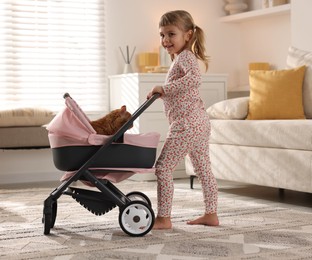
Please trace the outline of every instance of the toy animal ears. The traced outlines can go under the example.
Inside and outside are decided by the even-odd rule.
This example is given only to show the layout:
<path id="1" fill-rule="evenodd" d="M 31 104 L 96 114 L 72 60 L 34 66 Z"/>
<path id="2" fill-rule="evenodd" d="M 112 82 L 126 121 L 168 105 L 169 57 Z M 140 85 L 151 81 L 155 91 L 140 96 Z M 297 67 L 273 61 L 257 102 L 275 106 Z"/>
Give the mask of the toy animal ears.
<path id="1" fill-rule="evenodd" d="M 121 112 L 125 112 L 126 110 L 126 105 L 123 105 L 121 108 Z"/>

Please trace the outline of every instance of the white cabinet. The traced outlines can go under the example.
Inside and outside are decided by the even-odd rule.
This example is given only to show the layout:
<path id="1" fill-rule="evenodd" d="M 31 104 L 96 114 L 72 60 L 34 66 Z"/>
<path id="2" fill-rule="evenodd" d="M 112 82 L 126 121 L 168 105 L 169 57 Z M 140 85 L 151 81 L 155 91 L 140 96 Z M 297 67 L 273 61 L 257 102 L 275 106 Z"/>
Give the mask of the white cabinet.
<path id="1" fill-rule="evenodd" d="M 150 73 L 131 73 L 111 76 L 109 77 L 110 95 L 110 110 L 118 108 L 123 105 L 127 105 L 127 109 L 131 114 L 135 111 L 146 101 L 146 97 L 149 92 L 154 86 L 164 84 L 165 80 L 166 74 Z M 139 118 L 134 121 L 134 127 L 128 132 L 133 133 L 157 132 L 161 134 L 161 140 L 159 146 L 158 152 L 160 152 L 168 130 L 168 123 L 163 110 L 163 103 L 161 99 L 157 99 L 149 108 L 145 110 Z M 200 93 L 206 108 L 217 102 L 227 98 L 227 75 L 223 74 L 206 74 L 202 76 L 202 84 L 200 89 Z M 186 177 L 184 162 L 181 162 L 177 167 L 173 177 Z M 132 179 L 138 178 L 148 180 L 154 179 L 154 175 L 145 174 L 141 175 L 137 174 L 132 177 Z"/>

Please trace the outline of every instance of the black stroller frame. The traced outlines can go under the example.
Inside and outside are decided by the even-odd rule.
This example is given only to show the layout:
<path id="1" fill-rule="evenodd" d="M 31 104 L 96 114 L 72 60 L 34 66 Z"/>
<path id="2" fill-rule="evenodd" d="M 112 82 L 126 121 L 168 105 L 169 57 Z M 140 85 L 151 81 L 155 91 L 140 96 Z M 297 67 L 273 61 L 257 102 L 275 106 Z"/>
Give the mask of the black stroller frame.
<path id="1" fill-rule="evenodd" d="M 114 142 L 120 142 L 125 132 L 132 126 L 134 121 L 159 97 L 159 94 L 154 94 L 151 98 L 145 101 L 132 115 L 131 119 L 128 121 L 93 154 L 69 179 L 61 183 L 58 187 L 54 189 L 44 202 L 42 223 L 44 224 L 44 234 L 48 235 L 55 224 L 57 213 L 57 201 L 63 194 L 70 196 L 95 215 L 102 215 L 108 212 L 117 206 L 119 207 L 119 224 L 122 230 L 127 234 L 131 236 L 143 236 L 151 230 L 154 224 L 155 218 L 150 199 L 144 193 L 136 191 L 131 192 L 125 195 L 112 183 L 108 180 L 104 179 L 99 179 L 94 176 L 97 170 L 89 169 L 93 162 L 100 157 L 103 152 Z M 87 181 L 100 191 L 72 187 L 70 187 L 71 184 L 80 180 Z M 67 92 L 63 98 L 71 98 Z"/>

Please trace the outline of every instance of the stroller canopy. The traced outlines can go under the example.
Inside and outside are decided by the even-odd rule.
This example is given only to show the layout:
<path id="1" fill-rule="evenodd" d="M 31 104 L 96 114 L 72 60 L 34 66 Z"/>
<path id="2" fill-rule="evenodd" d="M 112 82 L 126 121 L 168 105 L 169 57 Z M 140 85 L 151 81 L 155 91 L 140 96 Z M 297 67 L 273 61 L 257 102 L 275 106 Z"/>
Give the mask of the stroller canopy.
<path id="1" fill-rule="evenodd" d="M 66 107 L 54 117 L 47 127 L 47 129 L 49 132 L 49 140 L 51 148 L 63 147 L 63 146 L 86 145 L 102 145 L 106 143 L 112 136 L 98 135 L 91 125 L 90 121 L 86 115 L 81 109 L 75 101 L 68 95 L 65 99 Z M 157 147 L 160 138 L 160 134 L 155 132 L 143 134 L 124 134 L 124 143 L 134 145 L 145 147 Z"/>

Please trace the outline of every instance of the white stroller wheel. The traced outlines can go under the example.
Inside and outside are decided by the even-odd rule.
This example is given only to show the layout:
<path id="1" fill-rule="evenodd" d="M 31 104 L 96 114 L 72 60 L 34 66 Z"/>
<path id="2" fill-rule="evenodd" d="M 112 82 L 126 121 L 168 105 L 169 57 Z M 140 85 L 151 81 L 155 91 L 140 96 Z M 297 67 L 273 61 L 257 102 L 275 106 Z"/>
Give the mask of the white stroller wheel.
<path id="1" fill-rule="evenodd" d="M 136 201 L 132 201 L 124 206 L 120 211 L 119 216 L 119 224 L 123 231 L 127 234 L 131 236 L 143 236 L 149 232 L 152 228 L 154 224 L 155 218 L 154 213 L 150 206 L 146 203 L 137 199 Z"/>
<path id="2" fill-rule="evenodd" d="M 151 207 L 152 207 L 152 204 L 148 196 L 141 192 L 136 191 L 132 191 L 134 192 L 131 192 L 127 194 L 126 193 L 126 197 L 130 199 L 131 201 L 140 200 L 146 203 Z"/>

